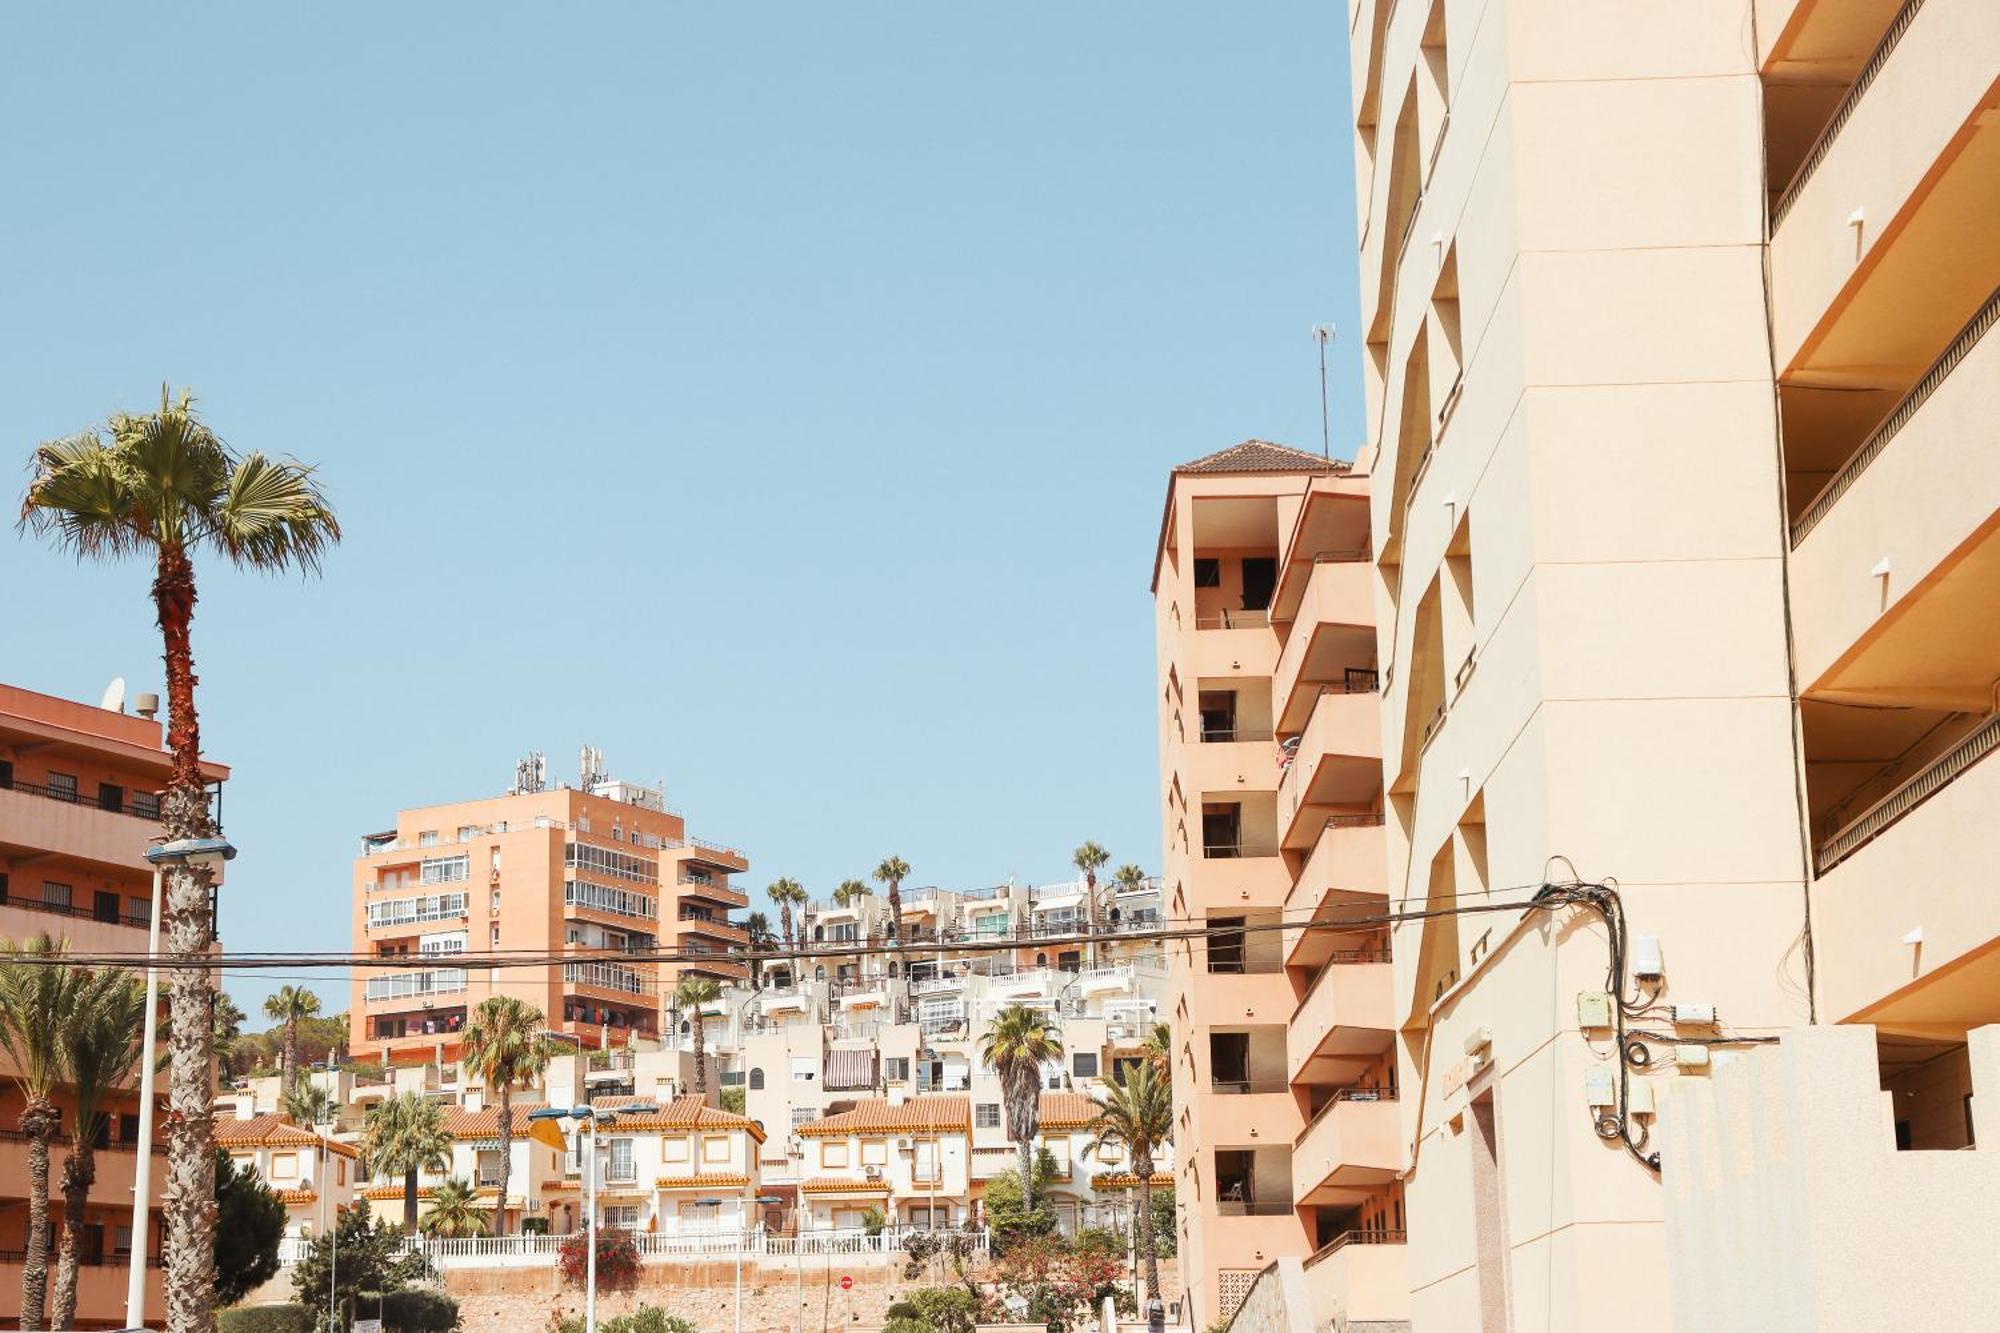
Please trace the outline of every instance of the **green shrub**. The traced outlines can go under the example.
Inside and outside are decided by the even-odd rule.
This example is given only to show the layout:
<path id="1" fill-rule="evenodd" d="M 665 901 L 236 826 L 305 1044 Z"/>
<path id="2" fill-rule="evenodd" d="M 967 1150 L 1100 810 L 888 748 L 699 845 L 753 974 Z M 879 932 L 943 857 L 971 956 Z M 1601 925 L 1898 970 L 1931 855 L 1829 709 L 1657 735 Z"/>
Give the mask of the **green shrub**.
<path id="1" fill-rule="evenodd" d="M 217 1317 L 218 1333 L 310 1333 L 314 1322 L 314 1312 L 303 1305 L 293 1303 L 258 1306 L 240 1306 L 221 1311 Z"/>
<path id="2" fill-rule="evenodd" d="M 882 1210 L 871 1206 L 864 1210 L 862 1222 L 864 1233 L 869 1236 L 880 1236 L 886 1227 L 886 1218 Z"/>
<path id="3" fill-rule="evenodd" d="M 890 1319 L 883 1325 L 881 1333 L 932 1333 L 931 1326 L 919 1319 L 905 1316 L 899 1316 Z"/>
<path id="4" fill-rule="evenodd" d="M 677 1316 L 670 1315 L 660 1308 L 648 1306 L 626 1315 L 598 1320 L 599 1333 L 700 1333 L 694 1324 Z M 581 1316 L 551 1321 L 548 1333 L 584 1333 L 585 1325 Z"/>
<path id="5" fill-rule="evenodd" d="M 454 1299 L 444 1293 L 420 1289 L 411 1289 L 386 1294 L 380 1299 L 379 1306 L 386 1333 L 450 1333 L 459 1326 L 459 1306 Z M 369 1313 L 365 1299 L 360 1307 L 363 1313 Z"/>
<path id="6" fill-rule="evenodd" d="M 889 1305 L 885 1312 L 885 1320 L 893 1320 L 899 1318 L 920 1318 L 920 1313 L 917 1307 L 911 1300 L 899 1300 Z"/>

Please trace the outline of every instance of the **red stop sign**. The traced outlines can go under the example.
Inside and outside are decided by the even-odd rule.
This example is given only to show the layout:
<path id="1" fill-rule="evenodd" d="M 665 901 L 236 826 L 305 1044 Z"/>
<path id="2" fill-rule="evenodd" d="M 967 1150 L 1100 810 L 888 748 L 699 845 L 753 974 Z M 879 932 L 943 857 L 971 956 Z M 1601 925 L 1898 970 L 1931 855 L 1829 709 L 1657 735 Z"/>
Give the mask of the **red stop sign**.
<path id="1" fill-rule="evenodd" d="M 844 1275 L 840 1278 L 839 1285 L 843 1291 L 850 1290 L 855 1282 L 851 1275 Z"/>

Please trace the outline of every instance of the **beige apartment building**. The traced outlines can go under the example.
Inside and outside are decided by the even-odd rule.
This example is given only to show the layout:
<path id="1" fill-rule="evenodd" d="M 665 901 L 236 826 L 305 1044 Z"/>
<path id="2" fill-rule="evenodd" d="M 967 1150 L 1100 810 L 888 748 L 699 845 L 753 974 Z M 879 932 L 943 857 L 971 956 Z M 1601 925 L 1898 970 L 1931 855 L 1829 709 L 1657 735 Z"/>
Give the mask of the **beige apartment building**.
<path id="1" fill-rule="evenodd" d="M 1399 1319 L 1407 1306 L 1391 971 L 1386 906 L 1375 572 L 1371 564 L 1369 480 L 1343 463 L 1254 439 L 1174 469 L 1154 567 L 1167 919 L 1205 924 L 1211 934 L 1169 947 L 1167 991 L 1174 1031 L 1175 1157 L 1186 1322 L 1199 1329 L 1233 1313 L 1262 1269 L 1279 1259 L 1321 1255 L 1316 1267 L 1350 1317 Z"/>
<path id="2" fill-rule="evenodd" d="M 1378 622 L 1389 902 L 1438 914 L 1397 924 L 1392 969 L 1411 1318 L 1418 1329 L 1698 1328 L 1676 1304 L 1659 1173 L 1697 1160 L 1702 1126 L 1662 1123 L 1721 1066 L 1781 1059 L 1749 1043 L 1810 1022 L 1871 1024 L 1879 1081 L 1850 1089 L 1850 1105 L 1790 1105 L 1778 1124 L 1887 1106 L 1878 1136 L 1907 1151 L 1970 1146 L 1968 1032 L 2000 1016 L 2000 909 L 1988 892 L 2000 770 L 1990 766 L 2000 665 L 2000 459 L 1987 444 L 2000 385 L 1990 339 L 2000 275 L 2000 8 L 1985 0 L 1777 0 L 1576 6 L 1533 0 L 1359 0 L 1351 8 L 1366 408 Z M 1498 910 L 1570 877 L 1615 884 L 1624 910 L 1622 1008 L 1606 992 L 1610 929 L 1589 910 Z M 1690 1208 L 1675 1217 L 1680 1233 L 1755 1225 Z M 1798 1280 L 1839 1285 L 1823 1254 Z"/>
<path id="3" fill-rule="evenodd" d="M 665 1023 L 679 1020 L 669 1001 L 679 975 L 693 972 L 725 983 L 742 981 L 748 969 L 726 952 L 747 942 L 743 927 L 729 918 L 748 898 L 729 878 L 749 868 L 742 852 L 688 837 L 683 816 L 665 804 L 661 789 L 611 779 L 588 750 L 577 786 L 549 786 L 538 756 L 522 764 L 514 789 L 501 796 L 401 811 L 394 829 L 365 837 L 354 871 L 354 940 L 357 953 L 435 958 L 435 967 L 358 970 L 352 985 L 350 1049 L 357 1059 L 444 1064 L 455 1056 L 469 1012 L 490 995 L 512 994 L 542 1009 L 552 1030 L 595 1048 L 658 1040 Z M 565 960 L 535 967 L 470 966 L 457 954 L 562 956 Z M 663 950 L 698 956 L 676 964 L 624 957 Z"/>

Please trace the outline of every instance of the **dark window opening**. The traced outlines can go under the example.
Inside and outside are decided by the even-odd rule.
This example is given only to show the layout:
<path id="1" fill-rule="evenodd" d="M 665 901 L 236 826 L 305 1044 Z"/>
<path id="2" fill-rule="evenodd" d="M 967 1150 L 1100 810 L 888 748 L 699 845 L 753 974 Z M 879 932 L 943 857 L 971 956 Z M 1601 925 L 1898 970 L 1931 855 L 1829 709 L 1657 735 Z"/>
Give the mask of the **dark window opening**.
<path id="1" fill-rule="evenodd" d="M 1274 591 L 1277 575 L 1277 562 L 1274 556 L 1245 557 L 1242 563 L 1242 601 L 1244 610 L 1268 610 Z"/>
<path id="2" fill-rule="evenodd" d="M 1236 728 L 1236 691 L 1201 691 L 1197 697 L 1201 721 L 1201 740 L 1206 741 L 1226 741 L 1234 739 Z"/>
<path id="3" fill-rule="evenodd" d="M 122 813 L 124 808 L 125 792 L 121 785 L 101 781 L 98 786 L 98 804 L 101 809 L 113 813 Z"/>
<path id="4" fill-rule="evenodd" d="M 1242 974 L 1245 970 L 1245 953 L 1244 916 L 1210 917 L 1211 932 L 1208 948 L 1208 970 L 1212 973 Z"/>
<path id="5" fill-rule="evenodd" d="M 1217 1089 L 1247 1089 L 1249 1082 L 1249 1033 L 1210 1032 L 1210 1059 L 1211 1081 Z M 1213 951 L 1211 957 L 1211 970 L 1214 970 Z"/>
<path id="6" fill-rule="evenodd" d="M 1220 560 L 1212 557 L 1197 557 L 1194 562 L 1194 586 L 1198 588 L 1221 586 Z"/>

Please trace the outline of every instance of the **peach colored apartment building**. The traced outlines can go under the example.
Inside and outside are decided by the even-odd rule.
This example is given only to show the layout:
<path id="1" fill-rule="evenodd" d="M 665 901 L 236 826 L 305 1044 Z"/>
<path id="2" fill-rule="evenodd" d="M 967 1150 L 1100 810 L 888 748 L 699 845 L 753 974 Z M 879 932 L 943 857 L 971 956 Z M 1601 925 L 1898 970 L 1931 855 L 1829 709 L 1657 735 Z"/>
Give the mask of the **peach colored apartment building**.
<path id="1" fill-rule="evenodd" d="M 161 835 L 157 797 L 171 776 L 159 721 L 0 685 L 0 939 L 17 942 L 46 933 L 77 949 L 145 955 L 153 889 L 145 852 Z M 81 1246 L 77 1328 L 124 1327 L 138 1130 L 138 1093 L 128 1088 L 110 1096 L 105 1134 L 100 1137 Z M 0 1055 L 0 1325 L 18 1320 L 26 1216 L 27 1143 L 17 1127 L 24 1103 L 4 1057 Z M 157 1212 L 142 1243 L 146 1255 L 159 1256 L 162 1238 Z M 51 1181 L 59 1186 L 67 1148 L 61 1138 L 51 1148 Z M 163 1314 L 156 1273 L 148 1278 L 148 1315 Z M 228 768 L 209 762 L 203 770 L 218 792 Z M 74 1123 L 75 1103 L 57 1093 L 66 1126 Z M 151 1174 L 154 1204 L 164 1188 L 159 1167 Z M 60 1194 L 52 1202 L 52 1231 L 59 1233 Z M 156 1133 L 156 1154 L 164 1151 L 164 1130 Z M 51 1235 L 51 1272 L 57 1236 Z"/>
<path id="2" fill-rule="evenodd" d="M 470 1011 L 492 994 L 512 994 L 542 1009 L 552 1030 L 572 1035 L 585 1047 L 621 1046 L 659 1038 L 673 987 L 684 972 L 741 983 L 746 965 L 724 955 L 746 942 L 744 928 L 729 918 L 748 898 L 729 878 L 748 869 L 742 852 L 688 837 L 684 817 L 664 804 L 661 791 L 588 773 L 577 787 L 544 785 L 532 760 L 508 795 L 402 811 L 394 829 L 366 837 L 354 871 L 354 936 L 357 953 L 435 960 L 435 966 L 358 971 L 352 985 L 351 1050 L 357 1059 L 416 1062 L 452 1059 Z M 455 955 L 511 954 L 561 958 L 534 968 L 469 965 Z M 620 957 L 660 949 L 713 956 L 674 964 Z"/>
<path id="3" fill-rule="evenodd" d="M 1347 1311 L 1395 1318 L 1406 1308 L 1390 952 L 1385 924 L 1382 772 L 1368 480 L 1344 463 L 1253 439 L 1173 470 L 1155 566 L 1167 919 L 1205 923 L 1211 935 L 1168 948 L 1168 989 L 1174 1035 L 1175 1169 L 1187 1321 L 1200 1328 L 1233 1313 L 1259 1272 L 1275 1260 L 1323 1253 Z M 1305 931 L 1303 921 L 1353 922 Z"/>
<path id="4" fill-rule="evenodd" d="M 2000 769 L 1983 761 L 2000 735 L 2000 459 L 1988 442 L 2000 385 L 1992 328 L 2000 279 L 2000 7 L 1987 0 L 1775 0 L 1574 6 L 1535 0 L 1357 0 L 1350 6 L 1366 408 L 1378 622 L 1389 902 L 1442 914 L 1396 926 L 1392 969 L 1411 1318 L 1418 1329 L 1711 1327 L 1675 1308 L 1659 1169 L 1661 1144 L 1699 1145 L 1699 1126 L 1663 1123 L 1715 1066 L 1780 1058 L 1745 1043 L 1808 1023 L 1870 1023 L 1879 1082 L 1849 1092 L 1906 1151 L 1970 1145 L 1968 1032 L 2000 1018 L 2000 902 L 1985 890 L 2000 822 Z M 1513 904 L 1570 875 L 1620 886 L 1629 949 L 1619 985 L 1655 1036 L 1622 1060 L 1611 1030 L 1606 925 L 1585 911 L 1450 911 Z M 1692 1211 L 1677 1227 L 1758 1235 L 1755 1224 Z"/>

